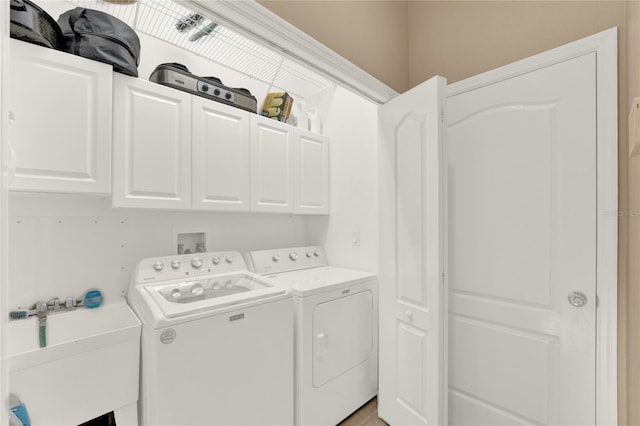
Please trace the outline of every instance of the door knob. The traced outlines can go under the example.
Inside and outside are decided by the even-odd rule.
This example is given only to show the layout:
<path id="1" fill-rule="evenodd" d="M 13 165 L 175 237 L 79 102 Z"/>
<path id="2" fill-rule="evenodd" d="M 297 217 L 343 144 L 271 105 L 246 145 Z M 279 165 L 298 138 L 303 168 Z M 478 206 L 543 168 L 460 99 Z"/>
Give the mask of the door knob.
<path id="1" fill-rule="evenodd" d="M 580 307 L 584 306 L 587 302 L 587 299 L 586 295 L 580 292 L 575 291 L 570 293 L 569 292 L 568 299 L 569 303 L 573 306 L 576 307 Z"/>
<path id="2" fill-rule="evenodd" d="M 408 311 L 405 311 L 405 314 L 408 319 L 411 320 L 413 319 L 413 314 L 410 310 L 406 310 Z"/>

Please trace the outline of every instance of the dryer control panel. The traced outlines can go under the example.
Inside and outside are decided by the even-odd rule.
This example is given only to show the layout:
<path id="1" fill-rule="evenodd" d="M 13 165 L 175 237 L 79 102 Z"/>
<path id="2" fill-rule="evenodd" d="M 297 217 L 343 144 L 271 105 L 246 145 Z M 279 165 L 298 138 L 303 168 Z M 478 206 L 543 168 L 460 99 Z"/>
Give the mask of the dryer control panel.
<path id="1" fill-rule="evenodd" d="M 203 275 L 210 275 L 243 271 L 247 270 L 246 264 L 239 252 L 211 252 L 209 253 L 199 253 L 183 255 L 178 255 L 146 259 L 142 260 L 138 265 L 135 273 L 133 279 L 135 283 L 144 283 L 189 277 L 197 277 Z"/>
<path id="2" fill-rule="evenodd" d="M 247 264 L 250 270 L 259 274 L 264 275 L 318 267 L 327 266 L 327 261 L 325 253 L 322 247 L 318 246 L 305 246 L 299 247 L 254 251 L 247 253 L 246 258 Z"/>

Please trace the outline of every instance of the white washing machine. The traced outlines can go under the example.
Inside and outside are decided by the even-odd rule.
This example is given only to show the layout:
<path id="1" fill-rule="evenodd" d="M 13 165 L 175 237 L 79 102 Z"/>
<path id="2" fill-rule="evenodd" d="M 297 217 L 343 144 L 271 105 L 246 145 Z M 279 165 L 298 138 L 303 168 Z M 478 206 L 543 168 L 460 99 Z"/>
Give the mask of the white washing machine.
<path id="1" fill-rule="evenodd" d="M 236 252 L 218 252 L 145 259 L 138 264 L 131 281 L 128 296 L 129 302 L 143 322 L 140 409 L 141 425 L 151 426 L 254 425 L 292 425 L 294 421 L 293 368 L 293 306 L 290 291 L 248 271 L 241 255 Z"/>
<path id="2" fill-rule="evenodd" d="M 378 348 L 378 301 L 377 276 L 372 273 L 328 266 L 324 250 L 320 247 L 313 246 L 248 252 L 246 258 L 250 269 L 291 290 L 293 295 L 295 315 L 295 364 L 296 424 L 300 426 L 335 425 L 348 416 L 377 394 Z"/>

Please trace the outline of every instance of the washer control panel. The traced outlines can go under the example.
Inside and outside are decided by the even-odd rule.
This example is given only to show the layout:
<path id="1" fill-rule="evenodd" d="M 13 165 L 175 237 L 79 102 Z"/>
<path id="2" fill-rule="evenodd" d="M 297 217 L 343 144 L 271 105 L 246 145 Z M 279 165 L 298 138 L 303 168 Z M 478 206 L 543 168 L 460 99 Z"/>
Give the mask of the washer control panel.
<path id="1" fill-rule="evenodd" d="M 135 276 L 135 283 L 145 283 L 187 277 L 196 277 L 202 275 L 208 275 L 246 271 L 247 267 L 240 253 L 236 252 L 212 252 L 210 253 L 200 253 L 170 256 L 146 259 L 142 260 L 138 265 Z"/>
<path id="2" fill-rule="evenodd" d="M 279 249 L 253 251 L 246 254 L 246 261 L 250 270 L 259 274 L 264 275 L 323 266 L 327 266 L 327 260 L 323 248 L 319 246 L 307 246 L 303 247 L 298 247 Z"/>

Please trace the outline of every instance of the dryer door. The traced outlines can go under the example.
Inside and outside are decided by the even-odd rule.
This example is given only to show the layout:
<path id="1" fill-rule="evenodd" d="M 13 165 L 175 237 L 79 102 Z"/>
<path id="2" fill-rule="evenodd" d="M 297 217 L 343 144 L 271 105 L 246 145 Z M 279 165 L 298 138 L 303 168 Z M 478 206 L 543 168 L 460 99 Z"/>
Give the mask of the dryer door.
<path id="1" fill-rule="evenodd" d="M 313 386 L 317 388 L 322 386 L 333 379 L 343 374 L 352 368 L 364 362 L 372 356 L 373 346 L 373 297 L 371 291 L 365 291 L 318 304 L 313 311 Z"/>

